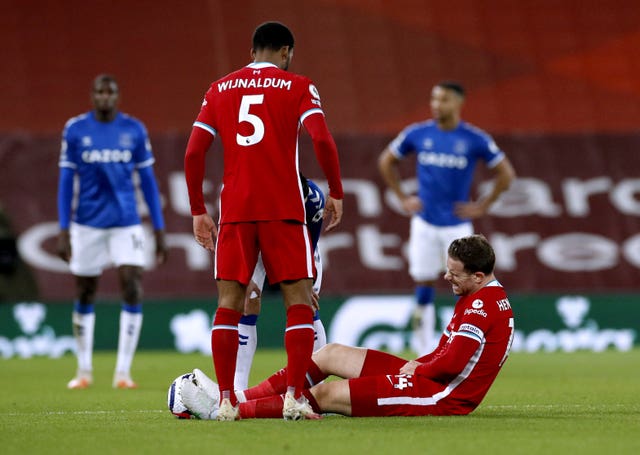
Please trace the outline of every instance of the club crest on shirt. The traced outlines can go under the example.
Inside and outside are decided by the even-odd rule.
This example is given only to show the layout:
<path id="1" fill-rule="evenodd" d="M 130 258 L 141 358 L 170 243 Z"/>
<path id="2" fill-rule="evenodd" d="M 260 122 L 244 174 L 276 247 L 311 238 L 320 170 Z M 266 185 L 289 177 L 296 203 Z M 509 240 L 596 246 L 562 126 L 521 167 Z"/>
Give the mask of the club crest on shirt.
<path id="1" fill-rule="evenodd" d="M 430 138 L 426 138 L 423 142 L 423 147 L 425 150 L 429 150 L 433 148 L 433 140 Z"/>
<path id="2" fill-rule="evenodd" d="M 467 150 L 467 145 L 466 141 L 460 140 L 454 144 L 453 150 L 455 154 L 466 154 Z"/>
<path id="3" fill-rule="evenodd" d="M 133 139 L 130 133 L 121 133 L 119 137 L 119 146 L 124 149 L 129 149 L 133 147 Z"/>
<path id="4" fill-rule="evenodd" d="M 481 299 L 477 299 L 472 302 L 472 306 L 473 308 L 478 309 L 482 308 L 484 304 L 482 300 Z"/>
<path id="5" fill-rule="evenodd" d="M 92 145 L 92 138 L 89 136 L 83 136 L 81 139 L 82 148 L 83 147 L 91 147 Z"/>

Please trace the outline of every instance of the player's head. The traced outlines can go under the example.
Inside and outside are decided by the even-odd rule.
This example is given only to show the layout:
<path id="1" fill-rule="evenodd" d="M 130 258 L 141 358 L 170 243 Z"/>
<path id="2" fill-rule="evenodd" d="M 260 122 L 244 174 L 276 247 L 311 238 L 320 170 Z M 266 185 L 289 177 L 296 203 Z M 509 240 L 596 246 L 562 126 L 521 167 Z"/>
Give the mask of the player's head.
<path id="1" fill-rule="evenodd" d="M 465 95 L 465 89 L 460 83 L 452 81 L 443 81 L 438 83 L 432 88 L 430 104 L 433 118 L 440 124 L 445 124 L 449 126 L 458 122 Z"/>
<path id="2" fill-rule="evenodd" d="M 282 69 L 287 70 L 293 55 L 294 39 L 292 32 L 283 24 L 279 22 L 272 21 L 261 24 L 255 29 L 252 40 L 252 55 L 255 59 L 257 54 L 265 53 L 276 54 L 280 57 L 278 60 L 278 66 Z"/>
<path id="3" fill-rule="evenodd" d="M 486 283 L 493 275 L 495 263 L 495 252 L 485 237 L 481 235 L 471 235 L 471 236 L 460 238 L 453 241 L 448 248 L 447 271 L 444 278 L 451 283 L 453 290 L 456 295 L 467 295 L 473 293 Z"/>
<path id="4" fill-rule="evenodd" d="M 119 88 L 116 80 L 112 75 L 106 74 L 99 74 L 94 80 L 92 86 L 92 95 L 91 95 L 95 110 L 100 115 L 109 115 L 116 111 L 116 109 L 119 97 Z"/>

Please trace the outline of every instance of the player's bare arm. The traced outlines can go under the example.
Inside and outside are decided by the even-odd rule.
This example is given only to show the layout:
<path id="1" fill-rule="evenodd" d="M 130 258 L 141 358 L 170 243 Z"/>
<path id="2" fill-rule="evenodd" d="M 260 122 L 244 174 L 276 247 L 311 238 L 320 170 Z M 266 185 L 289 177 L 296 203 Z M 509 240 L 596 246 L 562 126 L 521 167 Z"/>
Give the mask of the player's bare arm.
<path id="1" fill-rule="evenodd" d="M 455 214 L 461 218 L 471 219 L 475 219 L 485 215 L 493 204 L 503 192 L 508 189 L 515 177 L 515 170 L 506 156 L 500 163 L 493 168 L 493 172 L 495 176 L 494 184 L 491 193 L 487 196 L 477 201 L 471 201 L 467 203 L 460 203 L 455 206 Z"/>
<path id="2" fill-rule="evenodd" d="M 60 258 L 66 262 L 69 262 L 71 255 L 71 247 L 69 230 L 61 230 L 58 236 L 57 243 L 57 254 Z"/>
<path id="3" fill-rule="evenodd" d="M 404 211 L 409 214 L 413 214 L 422 210 L 422 203 L 418 197 L 414 195 L 407 195 L 403 190 L 400 183 L 400 176 L 398 170 L 399 160 L 391 151 L 387 146 L 379 158 L 378 165 L 380 174 L 386 184 L 398 198 Z"/>
<path id="4" fill-rule="evenodd" d="M 159 230 L 154 230 L 154 234 L 156 249 L 156 260 L 157 264 L 162 265 L 167 261 L 168 255 L 168 249 L 166 244 L 165 235 L 165 231 L 161 229 L 157 229 Z"/>

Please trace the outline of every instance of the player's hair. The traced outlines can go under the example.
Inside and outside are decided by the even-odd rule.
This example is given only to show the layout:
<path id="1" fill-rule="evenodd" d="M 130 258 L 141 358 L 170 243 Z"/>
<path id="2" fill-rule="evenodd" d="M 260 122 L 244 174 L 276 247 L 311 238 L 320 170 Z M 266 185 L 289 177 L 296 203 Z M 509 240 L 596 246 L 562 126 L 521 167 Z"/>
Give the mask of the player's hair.
<path id="1" fill-rule="evenodd" d="M 440 82 L 435 85 L 439 87 L 453 91 L 459 95 L 460 96 L 464 98 L 465 94 L 465 90 L 463 86 L 463 85 L 458 82 L 449 80 L 445 80 Z"/>
<path id="2" fill-rule="evenodd" d="M 256 28 L 254 32 L 252 45 L 254 50 L 260 50 L 267 49 L 275 51 L 279 50 L 284 46 L 294 47 L 294 38 L 292 32 L 281 22 L 264 22 Z"/>
<path id="3" fill-rule="evenodd" d="M 101 73 L 94 78 L 92 85 L 92 90 L 94 90 L 97 85 L 102 83 L 105 82 L 110 83 L 114 83 L 117 88 L 119 88 L 118 83 L 116 79 L 113 75 L 105 73 Z"/>
<path id="4" fill-rule="evenodd" d="M 470 273 L 481 272 L 487 275 L 493 272 L 495 264 L 495 253 L 492 247 L 483 235 L 478 234 L 453 240 L 448 249 L 448 254 L 451 258 L 459 261 L 463 263 L 464 269 Z"/>

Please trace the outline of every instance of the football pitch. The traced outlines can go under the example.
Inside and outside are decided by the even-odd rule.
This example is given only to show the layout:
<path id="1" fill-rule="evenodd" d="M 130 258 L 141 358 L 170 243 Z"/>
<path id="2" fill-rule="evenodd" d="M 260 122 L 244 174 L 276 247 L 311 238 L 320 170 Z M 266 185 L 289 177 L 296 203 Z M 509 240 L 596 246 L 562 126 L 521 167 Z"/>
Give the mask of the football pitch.
<path id="1" fill-rule="evenodd" d="M 75 357 L 0 360 L 2 394 L 0 400 L 0 451 L 4 454 L 163 454 L 167 453 L 216 454 L 364 454 L 429 453 L 529 454 L 640 454 L 640 349 L 629 352 L 512 354 L 483 403 L 471 415 L 463 417 L 352 418 L 330 415 L 319 421 L 286 422 L 278 419 L 225 422 L 178 420 L 166 408 L 167 389 L 174 377 L 198 367 L 211 374 L 211 358 L 199 354 L 185 355 L 169 352 L 145 351 L 137 353 L 132 374 L 141 386 L 136 390 L 115 390 L 110 387 L 115 353 L 99 352 L 94 357 L 94 386 L 87 390 L 71 391 L 64 388 L 75 370 Z M 281 367 L 286 359 L 281 350 L 259 350 L 254 365 L 251 384 Z"/>

